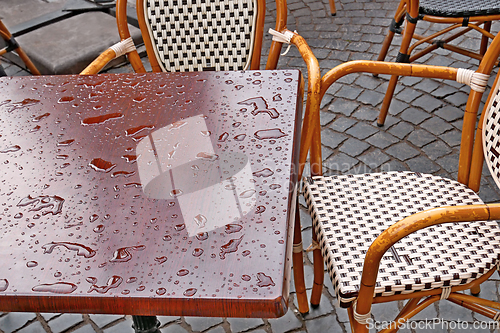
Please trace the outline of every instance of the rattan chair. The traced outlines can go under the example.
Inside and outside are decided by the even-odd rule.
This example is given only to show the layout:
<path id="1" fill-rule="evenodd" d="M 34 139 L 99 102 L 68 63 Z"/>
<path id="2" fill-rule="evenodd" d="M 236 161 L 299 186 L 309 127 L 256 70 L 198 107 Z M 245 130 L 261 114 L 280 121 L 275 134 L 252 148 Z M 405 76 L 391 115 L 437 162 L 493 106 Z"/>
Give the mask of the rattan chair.
<path id="1" fill-rule="evenodd" d="M 441 48 L 477 59 L 491 61 L 491 59 L 484 59 L 489 40 L 495 37 L 490 31 L 492 21 L 500 20 L 500 0 L 401 0 L 383 44 L 377 60 L 384 61 L 396 32 L 403 34 L 399 51 L 395 61 L 403 63 L 411 63 L 432 51 Z M 389 83 L 379 116 L 378 125 L 383 126 L 397 84 L 398 76 L 392 76 Z M 477 50 L 470 50 L 451 43 L 459 37 L 472 30 L 478 32 L 481 37 Z M 445 28 L 428 36 L 422 36 L 414 32 L 419 21 L 424 21 L 441 24 Z M 498 60 L 498 54 L 493 54 L 494 60 Z M 475 37 L 472 33 L 466 36 Z M 417 41 L 412 44 L 413 39 Z M 401 28 L 404 22 L 404 29 Z"/>
<path id="2" fill-rule="evenodd" d="M 320 306 L 325 264 L 340 304 L 347 308 L 353 332 L 367 332 L 373 322 L 370 314 L 373 303 L 407 300 L 406 304 L 391 326 L 382 332 L 396 332 L 400 325 L 436 301 L 445 299 L 495 320 L 500 319 L 500 304 L 461 292 L 470 289 L 474 295 L 480 293 L 480 284 L 488 279 L 500 265 L 500 226 L 494 219 L 500 219 L 500 204 L 484 204 L 477 194 L 483 163 L 483 143 L 491 173 L 500 187 L 499 133 L 500 119 L 500 80 L 496 79 L 488 99 L 474 140 L 478 104 L 490 75 L 465 69 L 373 61 L 354 61 L 336 67 L 323 76 L 319 96 L 314 97 L 319 101 L 333 82 L 347 74 L 359 72 L 456 80 L 472 86 L 463 120 L 463 128 L 457 181 L 432 175 L 412 172 L 393 172 L 353 175 L 322 176 L 322 167 L 319 105 L 315 102 L 306 109 L 302 131 L 299 176 L 303 171 L 308 155 L 311 175 L 303 180 L 303 192 L 313 224 L 313 236 L 314 282 L 311 294 L 312 307 Z M 294 271 L 299 311 L 308 310 L 307 304 L 301 304 L 305 297 L 304 281 L 300 278 L 302 261 L 294 260 Z M 299 213 L 297 212 L 294 254 L 302 254 Z M 500 39 L 496 38 L 486 53 L 489 57 L 500 45 Z"/>
<path id="3" fill-rule="evenodd" d="M 179 71 L 232 70 L 259 69 L 260 65 L 265 13 L 265 0 L 244 0 L 235 2 L 224 0 L 197 1 L 191 0 L 184 1 L 176 0 L 137 0 L 136 5 L 138 19 L 149 61 L 154 72 L 166 71 L 170 72 Z M 139 73 L 146 72 L 131 39 L 127 24 L 127 0 L 117 0 L 117 23 L 121 42 L 108 49 L 86 68 L 81 74 L 93 74 L 98 72 L 111 60 L 122 55 L 126 54 L 135 71 Z M 283 30 L 286 25 L 286 0 L 277 0 L 276 30 Z M 276 68 L 282 43 L 273 42 L 265 68 L 272 69 Z"/>
<path id="4" fill-rule="evenodd" d="M 40 73 L 36 67 L 29 58 L 16 41 L 12 35 L 0 19 L 0 35 L 5 42 L 6 46 L 2 49 L 0 49 L 0 56 L 1 56 L 9 52 L 15 51 L 21 60 L 22 60 L 33 75 L 40 75 Z M 0 76 L 7 76 L 2 66 L 0 64 Z"/>

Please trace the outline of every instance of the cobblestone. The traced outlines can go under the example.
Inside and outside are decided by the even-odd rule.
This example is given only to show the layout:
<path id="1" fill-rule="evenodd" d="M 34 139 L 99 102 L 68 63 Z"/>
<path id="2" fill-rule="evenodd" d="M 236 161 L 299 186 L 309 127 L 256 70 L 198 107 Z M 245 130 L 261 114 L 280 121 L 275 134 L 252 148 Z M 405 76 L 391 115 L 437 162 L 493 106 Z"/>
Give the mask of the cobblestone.
<path id="1" fill-rule="evenodd" d="M 376 121 L 389 79 L 388 74 L 377 77 L 367 74 L 350 74 L 341 78 L 329 88 L 321 103 L 321 131 L 324 174 L 333 174 L 410 170 L 455 178 L 458 170 L 458 151 L 461 138 L 462 117 L 470 88 L 454 81 L 400 77 L 384 128 L 376 127 Z M 319 61 L 322 76 L 330 69 L 347 61 L 361 59 L 376 59 L 389 24 L 399 0 L 335 0 L 338 12 L 336 17 L 330 16 L 328 1 L 288 0 L 289 14 L 287 24 L 291 30 L 297 30 L 306 40 Z M 162 333 L 190 333 L 194 332 L 213 333 L 312 333 L 323 332 L 344 333 L 351 332 L 347 311 L 338 307 L 332 284 L 325 271 L 325 286 L 319 308 L 310 310 L 308 315 L 300 315 L 297 310 L 295 290 L 292 280 L 289 311 L 279 319 L 241 318 L 212 318 L 159 316 Z M 131 316 L 43 313 L 0 313 L 0 333 L 133 333 Z M 449 323 L 459 319 L 471 322 L 485 318 L 448 302 L 442 301 L 425 309 L 414 317 L 413 322 L 443 318 Z M 419 59 L 420 63 L 477 69 L 477 60 L 439 49 Z M 404 304 L 394 302 L 374 305 L 371 313 L 376 321 L 392 320 Z M 500 193 L 489 174 L 484 172 L 479 195 L 486 202 L 500 202 Z M 296 48 L 292 47 L 288 54 L 280 57 L 279 68 L 299 68 L 307 79 L 305 64 Z M 304 207 L 305 201 L 301 196 L 299 202 L 304 248 L 311 243 L 311 219 Z M 481 297 L 499 301 L 499 282 L 496 275 L 482 286 Z M 312 252 L 304 254 L 306 287 L 309 295 L 313 284 Z M 12 76 L 29 75 L 25 70 L 0 58 L 6 73 Z M 265 31 L 274 26 L 276 6 L 270 1 L 266 9 Z M 396 36 L 386 59 L 393 60 L 397 54 L 402 37 Z M 131 65 L 121 65 L 106 71 L 110 73 L 131 72 Z M 434 26 L 427 22 L 418 22 L 419 31 L 435 31 Z M 461 44 L 466 46 L 478 41 L 471 38 L 461 38 Z M 399 332 L 419 333 L 429 331 L 425 329 L 403 329 Z M 270 44 L 270 37 L 265 33 L 264 56 Z M 433 332 L 458 332 L 458 330 L 434 328 Z M 149 63 L 144 61 L 147 70 L 151 70 Z M 309 169 L 306 165 L 305 176 Z M 493 82 L 493 74 L 489 84 Z"/>

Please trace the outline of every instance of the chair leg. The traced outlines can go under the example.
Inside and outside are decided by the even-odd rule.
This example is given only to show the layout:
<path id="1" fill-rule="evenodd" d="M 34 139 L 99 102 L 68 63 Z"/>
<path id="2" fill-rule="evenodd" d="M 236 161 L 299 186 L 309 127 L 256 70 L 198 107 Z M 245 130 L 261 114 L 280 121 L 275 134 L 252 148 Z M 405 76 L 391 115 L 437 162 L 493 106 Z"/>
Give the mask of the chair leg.
<path id="1" fill-rule="evenodd" d="M 402 41 L 399 53 L 396 59 L 396 62 L 405 63 L 409 63 L 409 56 L 408 52 L 414 33 L 416 26 L 416 22 L 411 22 L 406 19 L 406 27 L 405 27 Z M 379 114 L 379 118 L 376 124 L 380 127 L 383 126 L 385 121 L 392 98 L 394 93 L 398 78 L 398 76 L 392 76 L 389 82 L 389 85 Z"/>
<path id="2" fill-rule="evenodd" d="M 336 16 L 336 10 L 335 1 L 333 0 L 329 0 L 331 14 L 332 16 Z"/>
<path id="3" fill-rule="evenodd" d="M 480 48 L 480 52 L 479 52 L 483 57 L 488 47 L 489 38 L 488 37 L 483 35 L 481 41 Z M 487 21 L 489 22 L 485 22 L 483 28 L 488 32 L 490 32 L 491 28 L 491 21 Z"/>
<path id="4" fill-rule="evenodd" d="M 380 127 L 384 126 L 385 120 L 387 116 L 388 110 L 390 106 L 398 80 L 398 76 L 397 75 L 393 75 L 390 80 L 388 86 L 379 114 L 377 122 L 377 125 Z"/>
<path id="5" fill-rule="evenodd" d="M 298 307 L 299 313 L 305 314 L 309 312 L 309 308 L 307 296 L 306 291 L 304 274 L 303 251 L 301 230 L 300 217 L 300 211 L 298 201 L 295 216 L 295 220 L 293 252 L 292 258 L 293 262 L 293 267 L 294 281 L 296 293 Z"/>
<path id="6" fill-rule="evenodd" d="M 321 250 L 315 249 L 313 252 L 314 276 L 314 281 L 312 290 L 311 295 L 311 305 L 314 309 L 318 307 L 321 299 L 322 290 L 324 281 L 324 269 L 323 258 L 321 254 Z M 317 236 L 313 228 L 313 244 L 317 244 Z"/>

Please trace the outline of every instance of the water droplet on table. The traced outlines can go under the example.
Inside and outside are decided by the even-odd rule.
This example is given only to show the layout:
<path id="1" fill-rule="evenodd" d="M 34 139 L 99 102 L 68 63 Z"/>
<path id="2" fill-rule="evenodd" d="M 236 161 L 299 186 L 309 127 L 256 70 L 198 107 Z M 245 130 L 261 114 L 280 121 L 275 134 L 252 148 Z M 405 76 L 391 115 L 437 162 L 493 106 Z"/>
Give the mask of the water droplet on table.
<path id="1" fill-rule="evenodd" d="M 191 297 L 195 295 L 197 291 L 197 289 L 195 288 L 190 288 L 185 291 L 184 291 L 183 295 L 187 297 Z"/>
<path id="2" fill-rule="evenodd" d="M 132 259 L 132 256 L 131 251 L 141 251 L 143 250 L 147 247 L 143 245 L 138 245 L 140 246 L 123 247 L 116 250 L 113 254 L 113 256 L 111 260 L 110 258 L 110 262 L 126 262 Z"/>
<path id="3" fill-rule="evenodd" d="M 38 292 L 47 292 L 61 294 L 69 294 L 73 292 L 77 289 L 77 285 L 67 282 L 56 282 L 58 283 L 48 284 L 41 284 L 36 286 L 32 288 L 33 291 Z"/>
<path id="4" fill-rule="evenodd" d="M 102 124 L 109 120 L 114 119 L 122 118 L 123 117 L 123 113 L 109 113 L 111 114 L 99 115 L 101 116 L 90 117 L 83 119 L 81 123 L 84 125 L 97 125 Z"/>
<path id="5" fill-rule="evenodd" d="M 268 139 L 277 139 L 287 135 L 280 130 L 282 129 L 274 128 L 276 129 L 272 129 L 260 130 L 254 133 L 255 137 L 261 140 Z"/>
<path id="6" fill-rule="evenodd" d="M 0 279 L 0 292 L 2 292 L 6 290 L 7 290 L 7 289 L 9 285 L 9 283 L 7 279 Z"/>
<path id="7" fill-rule="evenodd" d="M 257 272 L 257 277 L 258 281 L 257 285 L 260 287 L 275 286 L 275 284 L 272 279 L 272 278 L 261 272 L 259 272 L 258 274 Z"/>
<path id="8" fill-rule="evenodd" d="M 89 164 L 95 171 L 102 172 L 106 172 L 106 173 L 112 170 L 112 169 L 117 165 L 110 162 L 104 160 L 100 158 L 94 158 Z"/>
<path id="9" fill-rule="evenodd" d="M 274 172 L 268 168 L 266 168 L 261 170 L 260 170 L 253 173 L 253 176 L 258 177 L 268 177 L 274 174 Z"/>
<path id="10" fill-rule="evenodd" d="M 220 247 L 220 251 L 219 255 L 221 259 L 225 259 L 226 255 L 227 254 L 235 252 L 238 250 L 238 246 L 239 246 L 243 238 L 243 236 L 241 236 L 241 237 L 237 239 L 233 239 L 228 242 Z"/>
<path id="11" fill-rule="evenodd" d="M 76 251 L 78 256 L 82 256 L 86 258 L 90 258 L 94 256 L 97 252 L 92 249 L 84 245 L 76 243 L 66 242 L 52 242 L 42 246 L 43 250 L 44 250 L 43 254 L 50 254 L 53 252 L 54 248 L 60 246 L 64 247 L 69 250 L 74 251 Z"/>

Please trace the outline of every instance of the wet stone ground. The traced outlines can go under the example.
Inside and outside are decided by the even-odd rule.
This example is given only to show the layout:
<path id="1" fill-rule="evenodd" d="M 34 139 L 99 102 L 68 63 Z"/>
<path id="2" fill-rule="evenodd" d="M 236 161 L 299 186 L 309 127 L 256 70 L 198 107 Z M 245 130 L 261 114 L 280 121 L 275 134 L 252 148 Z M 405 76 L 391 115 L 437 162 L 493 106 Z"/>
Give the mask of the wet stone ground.
<path id="1" fill-rule="evenodd" d="M 405 77 L 400 80 L 384 128 L 376 127 L 376 119 L 387 85 L 387 77 L 375 78 L 371 75 L 355 74 L 343 78 L 332 86 L 323 99 L 321 109 L 322 145 L 324 172 L 328 174 L 373 172 L 383 170 L 409 170 L 429 173 L 456 179 L 462 118 L 469 90 L 467 86 L 449 81 Z M 333 67 L 349 60 L 376 59 L 389 24 L 398 2 L 394 0 L 336 0 L 338 15 L 331 17 L 327 0 L 288 0 L 289 15 L 288 24 L 289 30 L 296 30 L 307 40 L 318 60 L 323 74 Z M 159 317 L 162 333 L 205 332 L 209 333 L 250 332 L 254 333 L 309 332 L 350 332 L 350 326 L 346 310 L 338 307 L 331 283 L 325 273 L 325 284 L 320 307 L 303 316 L 297 312 L 293 284 L 289 312 L 280 319 L 201 318 L 187 317 Z M 43 332 L 102 333 L 133 332 L 131 316 L 42 313 L 1 313 L 0 318 L 0 332 L 38 333 Z M 473 328 L 474 322 L 489 320 L 448 302 L 442 301 L 426 309 L 413 318 L 414 323 L 401 332 L 488 332 L 496 330 L 479 325 Z M 428 64 L 476 69 L 479 62 L 441 49 L 419 60 Z M 392 320 L 404 304 L 403 302 L 374 305 L 372 312 L 373 318 L 379 322 Z M 480 195 L 485 202 L 499 201 L 500 193 L 486 170 L 482 179 Z M 299 68 L 306 74 L 305 65 L 297 50 L 293 47 L 279 62 L 279 68 Z M 496 274 L 482 286 L 481 296 L 493 300 L 499 300 L 499 280 Z M 311 238 L 311 221 L 302 205 L 301 210 L 304 244 L 309 245 Z M 2 63 L 8 75 L 21 76 L 29 73 L 3 59 Z M 308 254 L 305 261 L 307 288 L 312 288 L 312 257 Z M 275 4 L 268 4 L 265 32 L 274 24 Z M 437 26 L 419 21 L 418 32 L 433 32 Z M 477 43 L 477 38 L 460 38 L 457 44 L 474 47 Z M 121 65 L 107 71 L 112 73 L 133 71 L 129 65 Z M 430 326 L 423 323 L 439 319 L 442 323 Z M 266 32 L 264 50 L 270 45 L 270 37 Z M 397 49 L 390 50 L 389 58 L 394 59 Z M 397 47 L 401 37 L 396 37 L 393 45 Z M 499 31 L 495 23 L 491 31 Z"/>

